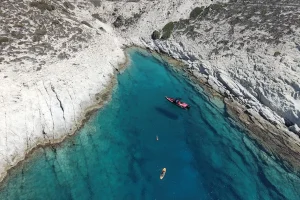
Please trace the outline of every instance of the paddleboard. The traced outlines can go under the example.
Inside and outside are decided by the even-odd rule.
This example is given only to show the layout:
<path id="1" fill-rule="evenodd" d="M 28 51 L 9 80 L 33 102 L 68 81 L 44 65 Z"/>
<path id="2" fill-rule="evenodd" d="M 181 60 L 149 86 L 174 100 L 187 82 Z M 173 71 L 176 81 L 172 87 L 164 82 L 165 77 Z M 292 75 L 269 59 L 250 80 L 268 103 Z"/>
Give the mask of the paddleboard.
<path id="1" fill-rule="evenodd" d="M 160 179 L 163 179 L 165 175 L 166 171 L 166 168 L 163 168 L 160 175 Z"/>

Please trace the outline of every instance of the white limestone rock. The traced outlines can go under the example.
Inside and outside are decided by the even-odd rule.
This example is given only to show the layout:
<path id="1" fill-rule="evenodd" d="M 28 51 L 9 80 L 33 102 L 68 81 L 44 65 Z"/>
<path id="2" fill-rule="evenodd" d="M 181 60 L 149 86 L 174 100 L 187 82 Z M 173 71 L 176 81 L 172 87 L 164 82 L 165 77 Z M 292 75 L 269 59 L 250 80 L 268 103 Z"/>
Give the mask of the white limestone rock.
<path id="1" fill-rule="evenodd" d="M 297 125 L 297 124 L 294 125 L 289 127 L 289 130 L 298 135 L 299 137 L 300 135 L 300 129 Z"/>
<path id="2" fill-rule="evenodd" d="M 226 88 L 236 96 L 238 97 L 242 97 L 243 95 L 236 83 L 233 82 L 229 77 L 222 73 L 219 73 L 218 76 L 219 80 L 224 84 Z"/>
<path id="3" fill-rule="evenodd" d="M 295 43 L 300 44 L 300 29 L 294 25 L 292 35 L 284 34 L 279 43 L 265 42 L 256 40 L 251 38 L 264 36 L 271 33 L 261 30 L 245 30 L 246 26 L 238 25 L 233 28 L 227 21 L 215 22 L 208 20 L 201 20 L 199 27 L 194 26 L 194 33 L 197 37 L 190 37 L 186 34 L 181 34 L 174 32 L 168 40 L 152 40 L 151 35 L 154 30 L 160 30 L 169 22 L 189 18 L 190 12 L 196 7 L 207 6 L 216 2 L 209 0 L 191 0 L 155 1 L 141 0 L 137 2 L 101 1 L 101 6 L 96 7 L 87 1 L 78 0 L 74 3 L 75 9 L 68 14 L 61 14 L 59 8 L 50 14 L 47 10 L 43 16 L 53 17 L 52 21 L 59 19 L 59 23 L 65 27 L 60 33 L 69 29 L 65 37 L 57 37 L 53 41 L 50 34 L 42 35 L 42 42 L 51 44 L 52 48 L 69 58 L 59 60 L 54 52 L 44 50 L 44 54 L 36 55 L 26 49 L 26 41 L 13 40 L 10 47 L 4 47 L 0 60 L 0 77 L 0 108 L 0 170 L 1 177 L 6 174 L 6 170 L 25 157 L 25 152 L 36 146 L 37 143 L 45 143 L 55 139 L 59 139 L 72 132 L 77 128 L 85 110 L 96 103 L 95 95 L 104 90 L 111 79 L 112 74 L 119 63 L 125 61 L 123 49 L 124 45 L 135 45 L 166 53 L 192 66 L 193 74 L 210 84 L 214 89 L 250 106 L 249 112 L 255 115 L 259 112 L 262 116 L 275 124 L 284 123 L 283 118 L 295 124 L 290 130 L 297 130 L 300 125 L 300 71 L 299 62 L 300 52 Z M 118 28 L 112 24 L 120 14 L 125 19 L 134 18 L 134 23 L 125 25 Z M 31 16 L 22 15 L 18 21 L 27 20 L 31 35 L 35 30 L 35 22 L 28 18 Z M 15 2 L 4 0 L 2 6 L 14 3 L 13 9 L 22 9 L 17 4 L 21 3 L 25 4 L 26 11 L 29 0 Z M 15 24 L 9 24 L 9 28 L 1 28 L 7 24 L 1 23 L 0 34 L 5 34 L 5 30 L 16 29 Z M 17 48 L 21 53 L 15 56 L 10 56 L 14 51 L 8 51 Z M 74 37 L 79 36 L 88 42 L 73 41 Z M 91 14 L 98 14 L 101 19 L 97 19 Z M 39 11 L 35 8 L 29 8 L 35 10 L 31 15 Z M 228 40 L 232 45 L 224 45 Z M 12 62 L 19 58 L 22 62 Z M 33 62 L 25 57 L 37 60 Z M 63 4 L 57 1 L 57 5 Z M 75 34 L 81 31 L 81 35 Z M 228 2 L 227 0 L 217 2 Z M 7 12 L 8 8 L 2 11 Z"/>

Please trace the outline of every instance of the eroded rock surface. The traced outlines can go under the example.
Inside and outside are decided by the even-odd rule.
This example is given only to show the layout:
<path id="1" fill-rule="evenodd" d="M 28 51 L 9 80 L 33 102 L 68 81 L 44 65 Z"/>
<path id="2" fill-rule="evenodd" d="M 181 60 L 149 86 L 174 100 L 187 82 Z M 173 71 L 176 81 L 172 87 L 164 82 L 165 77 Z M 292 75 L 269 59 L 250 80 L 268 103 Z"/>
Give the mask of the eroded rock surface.
<path id="1" fill-rule="evenodd" d="M 0 42 L 0 105 L 1 109 L 0 116 L 0 172 L 2 177 L 6 174 L 6 170 L 25 157 L 25 153 L 39 144 L 59 141 L 65 136 L 74 132 L 80 125 L 80 121 L 84 118 L 85 110 L 101 101 L 100 93 L 111 83 L 114 67 L 125 60 L 121 42 L 110 27 L 92 17 L 89 11 L 83 7 L 94 7 L 82 2 L 74 5 L 69 2 L 66 9 L 62 1 L 11 1 L 5 0 L 1 2 L 0 21 Z"/>
<path id="2" fill-rule="evenodd" d="M 31 0 L 19 1 L 2 0 L 0 7 L 0 101 L 1 110 L 0 117 L 0 172 L 3 177 L 9 168 L 25 157 L 25 152 L 41 143 L 58 140 L 77 129 L 87 108 L 96 104 L 102 99 L 99 95 L 110 82 L 114 70 L 125 58 L 122 47 L 130 45 L 136 45 L 165 53 L 186 63 L 189 71 L 203 83 L 207 83 L 216 91 L 236 101 L 247 108 L 248 115 L 267 120 L 278 135 L 282 129 L 282 144 L 286 139 L 290 142 L 299 140 L 298 136 L 288 131 L 287 126 L 293 132 L 298 133 L 300 124 L 300 64 L 299 18 L 300 6 L 297 0 L 278 1 L 274 0 L 263 1 L 257 0 L 214 1 L 208 0 L 168 0 L 110 1 L 106 0 L 98 1 L 65 1 L 51 0 L 47 1 Z M 295 146 L 291 152 L 298 152 L 297 141 Z M 281 148 L 291 148 L 275 142 Z"/>

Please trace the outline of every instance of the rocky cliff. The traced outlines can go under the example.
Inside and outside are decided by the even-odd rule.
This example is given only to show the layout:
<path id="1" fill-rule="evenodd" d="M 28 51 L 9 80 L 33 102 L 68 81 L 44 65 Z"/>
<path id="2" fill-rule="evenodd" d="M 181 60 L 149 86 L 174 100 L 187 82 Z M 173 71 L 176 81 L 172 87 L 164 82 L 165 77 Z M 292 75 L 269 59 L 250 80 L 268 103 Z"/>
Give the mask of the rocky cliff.
<path id="1" fill-rule="evenodd" d="M 37 145 L 59 140 L 77 129 L 87 109 L 101 102 L 101 94 L 110 83 L 115 68 L 120 63 L 125 61 L 123 46 L 136 45 L 163 52 L 186 63 L 188 69 L 195 77 L 208 84 L 218 92 L 239 102 L 254 116 L 260 116 L 277 126 L 299 134 L 300 118 L 300 61 L 299 20 L 300 4 L 295 0 L 269 1 L 249 0 L 222 1 L 206 0 L 167 0 L 163 1 L 153 0 L 102 1 L 90 0 L 65 1 L 51 0 L 33 0 L 17 1 L 3 0 L 0 6 L 0 104 L 1 108 L 0 117 L 0 172 L 5 176 L 6 170 L 24 158 L 26 153 Z M 293 141 L 299 138 L 293 135 Z"/>

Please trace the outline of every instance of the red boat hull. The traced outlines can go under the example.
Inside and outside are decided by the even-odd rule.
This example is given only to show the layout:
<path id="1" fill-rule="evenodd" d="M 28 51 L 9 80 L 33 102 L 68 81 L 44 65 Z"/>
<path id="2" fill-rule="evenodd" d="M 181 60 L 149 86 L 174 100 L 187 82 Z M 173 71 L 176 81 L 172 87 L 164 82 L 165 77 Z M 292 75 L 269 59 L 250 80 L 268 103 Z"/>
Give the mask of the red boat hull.
<path id="1" fill-rule="evenodd" d="M 184 109 L 189 109 L 190 107 L 188 104 L 180 101 L 177 103 L 175 103 L 175 99 L 170 97 L 168 97 L 166 96 L 165 98 L 172 103 L 173 103 L 178 106 Z"/>

